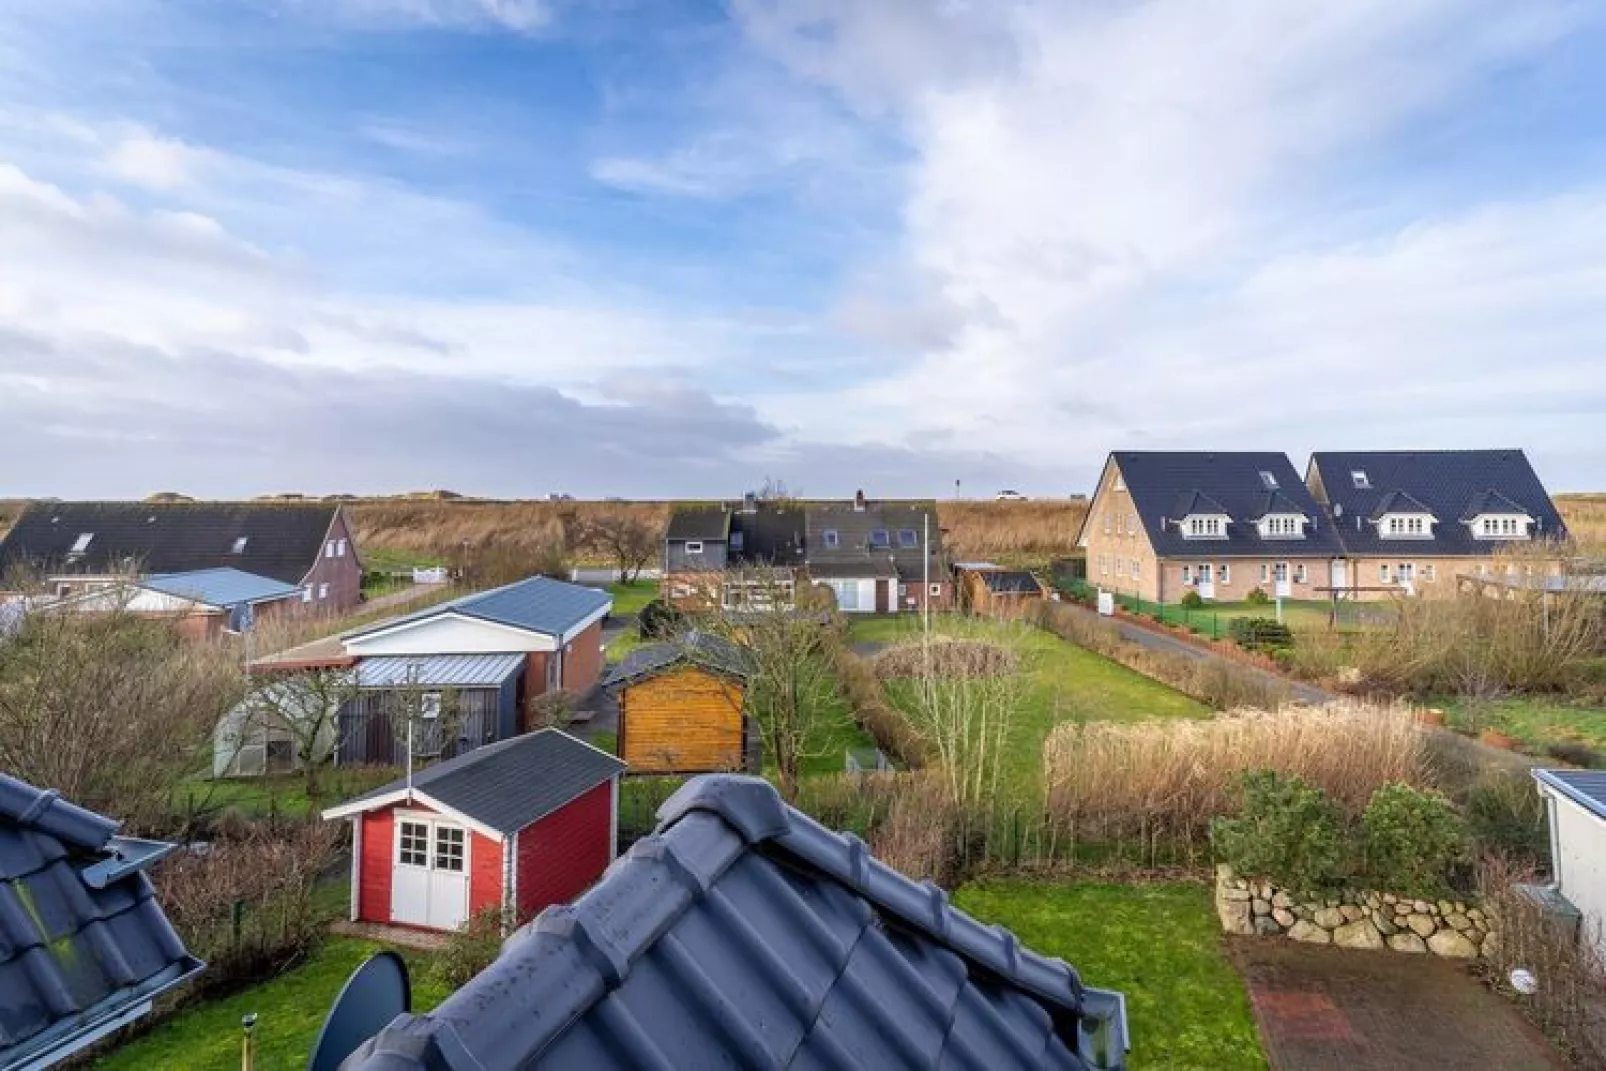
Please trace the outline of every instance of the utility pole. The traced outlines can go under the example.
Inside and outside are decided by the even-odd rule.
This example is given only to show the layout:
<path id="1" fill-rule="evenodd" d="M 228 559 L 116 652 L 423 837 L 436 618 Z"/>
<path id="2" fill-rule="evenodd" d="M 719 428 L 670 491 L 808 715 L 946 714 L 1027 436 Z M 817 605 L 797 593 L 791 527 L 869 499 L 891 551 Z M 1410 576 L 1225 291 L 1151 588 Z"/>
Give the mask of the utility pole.
<path id="1" fill-rule="evenodd" d="M 930 627 L 930 601 L 931 597 L 930 574 L 930 563 L 931 555 L 929 539 L 930 525 L 930 514 L 928 509 L 923 516 L 923 571 L 922 592 L 923 626 L 925 636 L 929 641 Z"/>
<path id="2" fill-rule="evenodd" d="M 412 709 L 403 709 L 402 714 L 407 720 L 406 761 L 406 800 L 409 804 L 413 803 L 413 760 L 415 719 Z M 406 699 L 402 706 L 409 708 L 415 696 L 419 668 L 417 663 L 410 661 L 407 668 L 407 684 Z"/>

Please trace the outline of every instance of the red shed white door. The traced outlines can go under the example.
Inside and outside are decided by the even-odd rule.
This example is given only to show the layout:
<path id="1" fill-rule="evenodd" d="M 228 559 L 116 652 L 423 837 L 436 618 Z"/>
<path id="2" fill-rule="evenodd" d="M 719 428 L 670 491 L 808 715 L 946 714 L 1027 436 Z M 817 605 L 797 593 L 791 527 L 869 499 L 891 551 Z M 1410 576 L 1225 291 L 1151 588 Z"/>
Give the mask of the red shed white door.
<path id="1" fill-rule="evenodd" d="M 454 931 L 467 921 L 469 913 L 469 857 L 471 838 L 463 826 L 422 815 L 397 813 L 391 903 L 391 922 Z"/>

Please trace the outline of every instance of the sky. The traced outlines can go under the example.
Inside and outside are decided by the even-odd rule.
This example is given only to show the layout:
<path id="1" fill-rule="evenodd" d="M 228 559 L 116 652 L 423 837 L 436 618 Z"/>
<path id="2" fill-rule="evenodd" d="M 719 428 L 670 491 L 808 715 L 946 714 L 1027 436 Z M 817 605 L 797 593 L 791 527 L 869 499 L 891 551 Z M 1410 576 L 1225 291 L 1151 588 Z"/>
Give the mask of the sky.
<path id="1" fill-rule="evenodd" d="M 437 487 L 486 496 L 728 497 L 772 479 L 805 496 L 1087 492 L 1110 449 L 1283 449 L 1300 468 L 1313 449 L 1525 447 L 1551 490 L 1606 490 L 1606 6 L 1565 0 L 974 0 L 19 0 L 0 9 L 0 497 L 388 493 Z"/>

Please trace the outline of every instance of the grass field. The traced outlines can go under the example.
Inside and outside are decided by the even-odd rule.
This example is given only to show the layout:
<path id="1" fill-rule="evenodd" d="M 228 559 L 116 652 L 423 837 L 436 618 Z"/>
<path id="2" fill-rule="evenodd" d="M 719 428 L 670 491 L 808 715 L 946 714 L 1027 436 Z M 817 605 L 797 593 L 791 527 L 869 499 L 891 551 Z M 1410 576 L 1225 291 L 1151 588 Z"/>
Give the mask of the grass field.
<path id="1" fill-rule="evenodd" d="M 305 1068 L 312 1046 L 333 1001 L 352 972 L 371 955 L 386 946 L 356 939 L 332 937 L 319 946 L 306 961 L 269 981 L 220 1000 L 207 1002 L 187 1009 L 92 1065 L 98 1071 L 168 1068 L 177 1071 L 233 1071 L 241 1066 L 241 1018 L 256 1013 L 256 1066 L 260 1068 Z M 411 974 L 414 1010 L 430 1010 L 447 996 L 446 990 L 428 978 L 428 954 L 404 950 Z"/>
<path id="2" fill-rule="evenodd" d="M 998 881 L 961 886 L 954 894 L 955 905 L 983 920 L 1007 926 L 1032 950 L 1061 958 L 1074 967 L 1087 985 L 1118 990 L 1126 994 L 1132 1046 L 1128 1066 L 1134 1069 L 1206 1069 L 1226 1071 L 1267 1067 L 1243 982 L 1225 956 L 1209 890 L 1200 884 L 1112 885 Z"/>
<path id="3" fill-rule="evenodd" d="M 1007 762 L 1009 780 L 1027 792 L 1038 783 L 1043 743 L 1051 729 L 1062 722 L 1101 720 L 1131 721 L 1149 718 L 1206 717 L 1212 712 L 1205 705 L 1110 660 L 1034 628 L 947 617 L 933 619 L 933 629 L 940 633 L 975 635 L 978 631 L 1021 647 L 1030 679 L 1025 700 L 1016 713 Z M 920 622 L 908 617 L 855 618 L 849 627 L 852 641 L 893 643 L 916 639 Z M 908 702 L 908 689 L 893 681 L 887 692 L 893 702 Z"/>
<path id="4" fill-rule="evenodd" d="M 276 814 L 292 817 L 301 817 L 381 785 L 399 776 L 399 771 L 388 767 L 347 767 L 324 772 L 320 780 L 321 795 L 315 800 L 308 796 L 303 779 L 299 774 L 237 779 L 199 780 L 185 783 L 175 791 L 174 808 L 180 815 L 202 809 L 214 813 L 230 808 L 237 809 L 249 818 Z"/>
<path id="5" fill-rule="evenodd" d="M 1463 704 L 1455 698 L 1445 698 L 1433 704 L 1445 710 L 1452 725 L 1476 731 L 1491 728 L 1522 741 L 1535 755 L 1544 756 L 1550 744 L 1578 744 L 1606 756 L 1606 708 L 1570 703 L 1562 698 L 1540 697 L 1513 697 L 1484 704 L 1478 713 L 1476 725 Z"/>
<path id="6" fill-rule="evenodd" d="M 608 585 L 607 589 L 614 599 L 613 614 L 618 615 L 639 613 L 645 605 L 659 595 L 659 583 L 654 580 L 637 580 L 633 582 L 621 581 Z"/>

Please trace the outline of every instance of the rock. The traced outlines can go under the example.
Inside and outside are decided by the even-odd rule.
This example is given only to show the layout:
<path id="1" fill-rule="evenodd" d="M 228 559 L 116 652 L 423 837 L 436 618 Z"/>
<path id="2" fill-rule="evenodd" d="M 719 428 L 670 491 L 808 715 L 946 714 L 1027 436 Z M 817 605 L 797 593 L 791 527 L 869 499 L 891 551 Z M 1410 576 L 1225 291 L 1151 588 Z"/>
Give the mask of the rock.
<path id="1" fill-rule="evenodd" d="M 1452 928 L 1458 931 L 1465 931 L 1471 929 L 1472 925 L 1471 921 L 1465 914 L 1459 913 L 1452 913 L 1445 917 L 1445 922 Z"/>
<path id="2" fill-rule="evenodd" d="M 1387 946 L 1394 951 L 1410 953 L 1427 953 L 1427 946 L 1423 939 L 1414 933 L 1406 932 L 1396 934 L 1387 938 Z"/>
<path id="3" fill-rule="evenodd" d="M 1428 948 L 1438 956 L 1452 958 L 1476 958 L 1478 949 L 1464 935 L 1452 930 L 1441 930 L 1427 939 Z"/>
<path id="4" fill-rule="evenodd" d="M 1445 900 L 1439 900 L 1436 905 L 1438 912 L 1441 916 L 1447 916 L 1459 910 L 1450 902 Z"/>
<path id="5" fill-rule="evenodd" d="M 1394 911 L 1397 916 L 1404 916 L 1413 913 L 1413 905 L 1408 902 L 1400 902 L 1395 905 Z"/>
<path id="6" fill-rule="evenodd" d="M 1434 909 L 1432 905 L 1425 901 L 1417 900 L 1412 906 L 1415 913 L 1426 915 L 1432 913 Z"/>
<path id="7" fill-rule="evenodd" d="M 1234 876 L 1234 871 L 1230 864 L 1224 863 L 1219 863 L 1216 867 L 1216 878 L 1218 883 L 1227 884 L 1233 880 Z"/>
<path id="8" fill-rule="evenodd" d="M 1452 904 L 1454 913 L 1465 914 L 1467 913 L 1467 907 L 1463 902 L 1457 901 Z"/>
<path id="9" fill-rule="evenodd" d="M 1271 917 L 1283 928 L 1288 928 L 1293 926 L 1297 920 L 1295 915 L 1285 908 L 1274 908 Z"/>
<path id="10" fill-rule="evenodd" d="M 1216 904 L 1223 931 L 1230 934 L 1253 935 L 1255 931 L 1250 915 L 1250 905 L 1248 900 L 1219 899 Z"/>
<path id="11" fill-rule="evenodd" d="M 1300 920 L 1288 932 L 1287 936 L 1294 940 L 1309 943 L 1326 945 L 1332 942 L 1332 936 L 1327 930 L 1308 921 Z"/>
<path id="12" fill-rule="evenodd" d="M 1229 901 L 1238 901 L 1247 902 L 1251 899 L 1251 895 L 1247 889 L 1232 887 L 1221 890 L 1220 895 L 1221 899 Z"/>
<path id="13" fill-rule="evenodd" d="M 1335 907 L 1328 907 L 1316 911 L 1313 915 L 1313 920 L 1316 925 L 1328 930 L 1335 929 L 1347 921 L 1342 911 Z"/>
<path id="14" fill-rule="evenodd" d="M 1500 950 L 1499 937 L 1497 931 L 1491 930 L 1485 936 L 1480 945 L 1480 954 L 1489 960 L 1497 960 Z"/>
<path id="15" fill-rule="evenodd" d="M 1381 934 L 1386 937 L 1394 935 L 1398 933 L 1399 929 L 1392 921 L 1380 915 L 1372 920 Z"/>
<path id="16" fill-rule="evenodd" d="M 1359 921 L 1364 918 L 1364 912 L 1357 906 L 1345 904 L 1339 908 L 1345 920 L 1352 923 Z"/>
<path id="17" fill-rule="evenodd" d="M 1273 896 L 1271 901 L 1274 908 L 1288 909 L 1294 906 L 1294 900 L 1286 892 L 1278 891 Z"/>
<path id="18" fill-rule="evenodd" d="M 1475 922 L 1482 922 L 1485 917 L 1483 912 L 1477 908 L 1472 908 L 1466 912 L 1468 918 Z"/>
<path id="19" fill-rule="evenodd" d="M 1310 920 L 1313 913 L 1310 909 L 1302 905 L 1292 908 L 1292 913 L 1298 918 L 1304 920 Z"/>
<path id="20" fill-rule="evenodd" d="M 1374 910 L 1379 909 L 1381 901 L 1376 893 L 1367 893 L 1364 899 L 1364 903 L 1367 908 Z"/>
<path id="21" fill-rule="evenodd" d="M 1233 888 L 1247 890 L 1249 887 L 1249 883 L 1246 879 L 1238 878 L 1232 884 Z"/>
<path id="22" fill-rule="evenodd" d="M 1340 926 L 1333 934 L 1333 943 L 1339 947 L 1355 949 L 1378 950 L 1384 948 L 1384 939 L 1375 926 L 1368 920 L 1363 919 Z"/>
<path id="23" fill-rule="evenodd" d="M 1264 916 L 1253 919 L 1253 928 L 1258 935 L 1276 935 L 1282 933 L 1281 928 L 1272 918 Z"/>
<path id="24" fill-rule="evenodd" d="M 1324 901 L 1326 907 L 1333 908 L 1340 906 L 1341 901 L 1336 898 L 1329 898 Z"/>
<path id="25" fill-rule="evenodd" d="M 1391 905 L 1396 904 L 1398 899 L 1393 893 L 1384 893 L 1381 898 L 1383 903 Z"/>
<path id="26" fill-rule="evenodd" d="M 1406 917 L 1405 924 L 1419 937 L 1426 938 L 1433 934 L 1438 928 L 1437 923 L 1426 914 L 1412 913 Z"/>
<path id="27" fill-rule="evenodd" d="M 1257 898 L 1251 901 L 1252 914 L 1256 916 L 1268 916 L 1271 912 L 1271 905 L 1269 901 L 1264 899 Z"/>

